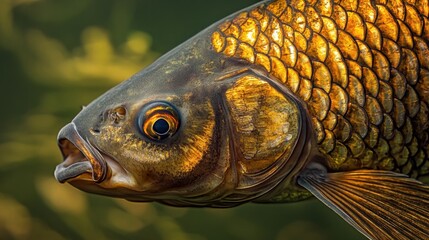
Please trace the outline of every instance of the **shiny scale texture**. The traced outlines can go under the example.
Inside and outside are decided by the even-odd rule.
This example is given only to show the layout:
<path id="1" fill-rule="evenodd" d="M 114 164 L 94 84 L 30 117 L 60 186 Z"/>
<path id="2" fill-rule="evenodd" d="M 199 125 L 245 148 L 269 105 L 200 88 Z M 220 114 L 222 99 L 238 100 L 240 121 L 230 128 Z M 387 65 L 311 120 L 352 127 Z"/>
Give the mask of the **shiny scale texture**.
<path id="1" fill-rule="evenodd" d="M 292 1 L 278 0 L 259 5 L 253 9 L 241 13 L 234 18 L 221 24 L 212 35 L 212 45 L 214 50 L 228 57 L 242 59 L 267 72 L 272 77 L 282 82 L 305 103 L 311 117 L 320 151 L 326 156 L 330 170 L 336 171 L 366 168 L 397 171 L 404 173 L 416 178 L 429 174 L 429 41 L 429 0 L 388 1 L 352 0 L 337 1 L 321 0 L 296 0 Z"/>

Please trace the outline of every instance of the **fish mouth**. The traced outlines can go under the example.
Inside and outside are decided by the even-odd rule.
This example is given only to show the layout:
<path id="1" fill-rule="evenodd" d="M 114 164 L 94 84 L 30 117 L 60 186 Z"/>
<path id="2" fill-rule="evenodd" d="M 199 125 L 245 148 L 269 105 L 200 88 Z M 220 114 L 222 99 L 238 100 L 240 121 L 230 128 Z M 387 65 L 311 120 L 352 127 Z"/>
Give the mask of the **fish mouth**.
<path id="1" fill-rule="evenodd" d="M 76 179 L 93 181 L 99 183 L 106 179 L 108 168 L 105 158 L 101 152 L 87 140 L 84 139 L 78 132 L 75 124 L 71 122 L 61 129 L 58 135 L 58 144 L 63 156 L 63 162 L 56 167 L 54 174 L 57 180 L 62 183 Z"/>

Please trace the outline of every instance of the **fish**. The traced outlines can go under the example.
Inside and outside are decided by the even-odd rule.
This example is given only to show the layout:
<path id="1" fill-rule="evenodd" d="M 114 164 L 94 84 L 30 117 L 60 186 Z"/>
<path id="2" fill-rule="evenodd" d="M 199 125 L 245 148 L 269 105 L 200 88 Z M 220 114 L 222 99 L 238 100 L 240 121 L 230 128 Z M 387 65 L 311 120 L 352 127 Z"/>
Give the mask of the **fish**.
<path id="1" fill-rule="evenodd" d="M 140 202 L 157 202 L 173 206 L 227 208 L 250 202 L 266 204 L 296 202 L 315 197 L 329 207 L 368 239 L 429 239 L 429 0 L 271 0 L 258 3 L 220 20 L 164 55 L 149 66 L 105 93 L 85 107 L 58 133 L 58 144 L 64 159 L 56 168 L 54 175 L 59 182 L 68 183 L 83 191 Z"/>

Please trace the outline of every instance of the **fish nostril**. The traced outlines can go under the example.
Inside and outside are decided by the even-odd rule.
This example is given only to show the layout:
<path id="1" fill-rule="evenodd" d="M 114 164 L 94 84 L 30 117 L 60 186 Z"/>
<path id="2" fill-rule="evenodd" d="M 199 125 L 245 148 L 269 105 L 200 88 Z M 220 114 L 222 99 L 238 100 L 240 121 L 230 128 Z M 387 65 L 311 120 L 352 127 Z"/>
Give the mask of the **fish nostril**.
<path id="1" fill-rule="evenodd" d="M 113 123 L 117 124 L 126 118 L 127 110 L 122 106 L 119 107 L 117 107 L 108 111 L 108 119 L 112 121 Z"/>
<path id="2" fill-rule="evenodd" d="M 121 106 L 122 107 L 118 107 L 114 109 L 114 113 L 115 112 L 120 116 L 125 116 L 126 114 L 126 110 L 125 108 Z"/>

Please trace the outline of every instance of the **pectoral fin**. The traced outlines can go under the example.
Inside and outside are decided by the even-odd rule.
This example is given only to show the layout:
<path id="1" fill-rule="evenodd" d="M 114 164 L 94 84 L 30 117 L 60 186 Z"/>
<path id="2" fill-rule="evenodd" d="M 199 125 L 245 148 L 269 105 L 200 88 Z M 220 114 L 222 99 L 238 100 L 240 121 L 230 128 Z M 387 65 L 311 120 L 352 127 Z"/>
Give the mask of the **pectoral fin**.
<path id="1" fill-rule="evenodd" d="M 360 170 L 348 172 L 328 173 L 315 169 L 317 170 L 309 170 L 300 175 L 298 179 L 298 183 L 305 188 L 368 238 L 373 239 L 429 239 L 429 186 L 425 185 L 418 181 L 410 178 L 408 176 L 387 171 L 371 170 Z"/>

